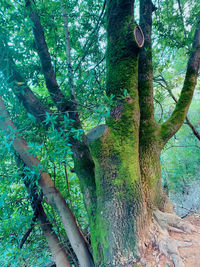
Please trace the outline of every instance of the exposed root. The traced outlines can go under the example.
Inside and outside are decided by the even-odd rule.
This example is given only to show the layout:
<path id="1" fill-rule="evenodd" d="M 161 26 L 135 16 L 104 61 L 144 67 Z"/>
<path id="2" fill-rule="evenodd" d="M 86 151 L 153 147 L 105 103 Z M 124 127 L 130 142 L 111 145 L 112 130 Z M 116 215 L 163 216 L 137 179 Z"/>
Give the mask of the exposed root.
<path id="1" fill-rule="evenodd" d="M 172 231 L 180 233 L 191 233 L 196 230 L 194 226 L 184 221 L 176 215 L 174 214 L 168 213 L 164 213 L 158 210 L 154 210 L 154 230 L 156 230 L 156 235 L 154 231 L 154 235 L 155 241 L 161 253 L 162 253 L 167 257 L 171 259 L 174 264 L 175 267 L 183 267 L 185 266 L 179 254 L 178 248 L 181 247 L 187 247 L 192 245 L 191 241 L 184 242 L 176 240 L 175 240 L 169 236 L 169 231 Z"/>
<path id="2" fill-rule="evenodd" d="M 194 226 L 184 221 L 174 213 L 164 213 L 158 210 L 155 210 L 154 213 L 154 217 L 157 222 L 160 226 L 161 228 L 166 229 L 169 231 L 171 230 L 172 231 L 180 232 L 191 233 L 196 230 Z"/>

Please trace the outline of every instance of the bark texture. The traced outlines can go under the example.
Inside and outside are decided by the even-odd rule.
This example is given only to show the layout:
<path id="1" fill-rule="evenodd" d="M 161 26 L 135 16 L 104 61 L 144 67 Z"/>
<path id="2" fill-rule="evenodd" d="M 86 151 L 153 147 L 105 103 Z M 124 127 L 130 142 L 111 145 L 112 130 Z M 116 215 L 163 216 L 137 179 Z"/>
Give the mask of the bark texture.
<path id="1" fill-rule="evenodd" d="M 151 0 L 140 1 L 140 25 L 143 31 L 145 39 L 144 45 L 140 52 L 139 58 L 138 79 L 139 98 L 140 108 L 139 154 L 139 158 L 143 192 L 144 192 L 145 200 L 149 213 L 149 218 L 151 218 L 153 208 L 158 207 L 163 209 L 166 204 L 169 206 L 169 201 L 162 191 L 161 180 L 160 155 L 161 151 L 161 145 L 159 127 L 155 121 L 154 114 L 153 91 L 153 77 L 152 54 L 152 13 L 156 9 Z"/>

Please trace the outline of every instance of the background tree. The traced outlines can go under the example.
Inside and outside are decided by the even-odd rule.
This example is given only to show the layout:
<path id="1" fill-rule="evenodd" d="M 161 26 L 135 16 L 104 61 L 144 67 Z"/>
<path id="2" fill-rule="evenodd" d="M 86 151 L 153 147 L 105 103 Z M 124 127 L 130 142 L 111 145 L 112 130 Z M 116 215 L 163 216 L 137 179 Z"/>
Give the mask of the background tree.
<path id="1" fill-rule="evenodd" d="M 174 215 L 172 205 L 162 190 L 161 183 L 160 153 L 167 141 L 179 130 L 185 119 L 193 94 L 197 79 L 200 59 L 200 22 L 195 21 L 190 34 L 195 37 L 191 48 L 191 36 L 188 37 L 189 58 L 182 91 L 172 114 L 161 124 L 157 123 L 154 115 L 153 86 L 152 37 L 159 39 L 152 32 L 152 14 L 155 10 L 159 15 L 162 8 L 158 2 L 158 9 L 148 0 L 140 1 L 140 29 L 134 19 L 134 1 L 118 1 L 112 0 L 106 3 L 106 16 L 104 16 L 105 4 L 91 1 L 62 4 L 58 1 L 52 3 L 48 1 L 35 3 L 28 0 L 24 4 L 5 1 L 2 7 L 1 29 L 1 64 L 2 88 L 10 89 L 1 92 L 0 110 L 1 114 L 0 126 L 10 149 L 15 151 L 29 170 L 28 180 L 32 172 L 32 184 L 39 185 L 48 204 L 56 209 L 63 227 L 81 266 L 123 266 L 136 263 L 143 253 L 144 245 L 154 237 L 162 252 L 170 255 L 176 266 L 184 266 L 178 255 L 177 244 L 172 249 L 167 230 L 178 228 L 188 232 L 194 229 Z M 67 165 L 78 176 L 90 227 L 92 254 L 89 245 L 82 234 L 70 209 L 71 201 L 65 202 L 61 176 L 68 177 Z M 178 10 L 171 0 L 164 2 L 173 12 L 173 20 L 180 16 L 180 28 L 186 27 L 182 9 L 178 1 Z M 106 86 L 104 80 L 105 66 L 103 62 L 105 41 L 104 27 L 100 25 L 106 17 L 107 48 L 106 55 Z M 180 34 L 169 23 L 167 33 L 168 47 L 172 47 L 171 37 Z M 191 5 L 191 20 L 195 20 L 194 10 L 200 10 L 198 5 Z M 159 16 L 158 27 L 161 33 L 166 31 L 162 24 L 162 20 Z M 61 260 L 57 265 L 68 266 L 69 262 Z M 88 132 L 92 121 L 93 126 L 103 123 Z M 67 50 L 68 60 L 63 57 L 63 50 Z M 80 22 L 74 22 L 79 13 Z M 89 38 L 87 32 L 93 29 Z M 184 28 L 184 38 L 188 31 Z M 33 31 L 33 38 L 30 32 L 31 27 Z M 78 62 L 76 65 L 72 66 L 72 62 Z M 100 6 L 103 11 L 97 12 Z M 174 46 L 179 44 L 180 37 Z M 72 44 L 70 50 L 69 40 Z M 90 94 L 85 94 L 87 89 Z M 26 123 L 21 123 L 24 118 Z M 31 130 L 27 131 L 28 126 Z"/>

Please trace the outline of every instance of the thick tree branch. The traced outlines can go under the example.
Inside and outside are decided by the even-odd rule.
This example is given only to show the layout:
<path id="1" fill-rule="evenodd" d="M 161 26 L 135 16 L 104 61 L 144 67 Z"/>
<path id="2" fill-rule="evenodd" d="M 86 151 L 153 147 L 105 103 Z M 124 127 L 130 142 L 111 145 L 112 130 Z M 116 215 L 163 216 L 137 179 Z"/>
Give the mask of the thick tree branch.
<path id="1" fill-rule="evenodd" d="M 164 78 L 164 77 L 160 75 L 159 77 L 161 78 L 156 77 L 158 78 L 154 78 L 155 82 L 158 82 L 161 86 L 167 90 L 170 96 L 171 96 L 175 103 L 177 103 L 178 102 L 172 91 L 169 87 L 167 82 Z M 185 119 L 187 124 L 191 129 L 193 133 L 196 137 L 199 141 L 200 140 L 200 136 L 199 132 L 198 132 L 190 121 L 188 117 L 187 115 Z M 165 85 L 162 84 L 163 81 Z"/>
<path id="2" fill-rule="evenodd" d="M 51 178 L 48 173 L 44 172 L 42 167 L 38 158 L 28 153 L 28 146 L 26 142 L 22 137 L 17 135 L 17 130 L 12 122 L 3 102 L 2 98 L 0 98 L 0 129 L 11 135 L 14 130 L 15 136 L 11 140 L 13 148 L 23 161 L 25 165 L 32 169 L 36 168 L 40 175 L 38 182 L 41 188 L 48 203 L 57 209 L 58 213 L 60 216 L 65 230 L 73 248 L 82 266 L 93 266 L 93 260 L 91 255 L 88 249 L 87 244 L 80 230 L 72 213 L 64 199 L 59 191 L 55 186 Z"/>
<path id="3" fill-rule="evenodd" d="M 8 47 L 0 40 L 0 70 L 4 75 L 5 78 L 10 85 L 13 90 L 14 93 L 17 97 L 20 102 L 22 102 L 27 111 L 31 114 L 35 116 L 35 117 L 39 122 L 43 122 L 45 120 L 47 111 L 51 115 L 51 111 L 37 98 L 29 87 L 17 68 L 17 67 L 13 60 L 11 56 L 12 53 Z"/>
<path id="4" fill-rule="evenodd" d="M 153 76 L 152 53 L 152 12 L 156 9 L 151 0 L 140 0 L 140 26 L 143 31 L 145 40 L 144 45 L 140 50 L 139 58 L 138 73 L 138 88 L 139 94 L 140 116 L 140 120 L 139 143 L 139 150 L 141 173 L 142 178 L 143 176 L 143 183 L 149 183 L 149 181 L 153 181 L 154 177 L 149 174 L 149 172 L 147 176 L 144 167 L 148 164 L 154 166 L 154 160 L 152 157 L 152 162 L 148 162 L 148 157 L 144 156 L 150 152 L 147 152 L 153 148 L 155 157 L 159 152 L 157 141 L 158 126 L 155 120 L 154 116 L 153 81 Z M 149 192 L 147 190 L 144 194 L 148 196 Z"/>
<path id="5" fill-rule="evenodd" d="M 156 7 L 153 5 L 151 0 L 140 0 L 140 26 L 143 31 L 145 40 L 144 45 L 140 50 L 139 61 L 138 85 L 139 91 L 139 96 L 141 116 L 141 128 L 147 127 L 151 124 L 155 125 L 154 113 L 153 94 L 153 76 L 152 53 L 152 14 Z M 145 124 L 149 124 L 146 127 Z"/>
<path id="6" fill-rule="evenodd" d="M 33 229 L 34 229 L 35 224 L 34 220 L 35 216 L 35 214 L 33 219 L 32 217 L 32 222 L 29 229 L 27 230 L 20 242 L 20 247 L 21 249 L 28 238 Z M 36 222 L 37 217 L 35 220 Z"/>
<path id="7" fill-rule="evenodd" d="M 191 55 L 188 61 L 187 69 L 183 87 L 180 97 L 177 103 L 174 111 L 171 116 L 166 122 L 162 124 L 161 129 L 161 137 L 163 141 L 163 145 L 164 144 L 179 130 L 183 123 L 187 114 L 193 95 L 193 94 L 197 81 L 198 74 L 200 61 L 200 22 L 199 20 L 197 27 L 194 38 L 193 45 L 193 49 L 191 53 Z"/>
<path id="8" fill-rule="evenodd" d="M 68 102 L 60 89 L 56 79 L 56 76 L 52 66 L 51 59 L 46 42 L 44 32 L 41 24 L 40 19 L 33 5 L 33 1 L 31 0 L 26 0 L 26 6 L 29 11 L 29 16 L 33 23 L 33 30 L 34 38 L 41 63 L 43 72 L 45 79 L 47 88 L 55 104 L 61 112 L 64 112 L 71 109 Z"/>
<path id="9" fill-rule="evenodd" d="M 138 83 L 137 78 L 133 80 L 133 76 L 137 75 L 137 68 L 139 49 L 142 46 L 144 37 L 141 31 L 134 21 L 133 12 L 134 1 L 125 0 L 123 1 L 107 1 L 107 51 L 106 56 L 107 78 L 106 82 L 107 92 L 108 96 L 109 95 L 113 94 L 115 99 L 121 98 L 124 94 L 125 90 L 131 99 L 138 98 L 138 89 L 137 91 Z M 136 30 L 140 32 L 141 46 L 139 44 L 136 39 Z"/>
<path id="10" fill-rule="evenodd" d="M 34 227 L 37 220 L 38 220 L 41 228 L 47 240 L 50 249 L 53 255 L 56 264 L 59 266 L 61 265 L 66 267 L 70 267 L 71 265 L 68 259 L 67 254 L 64 247 L 63 246 L 60 242 L 55 232 L 51 223 L 50 223 L 44 210 L 42 204 L 43 193 L 38 194 L 38 189 L 35 183 L 27 177 L 25 179 L 25 174 L 23 171 L 23 177 L 24 183 L 27 189 L 32 209 L 33 209 L 34 213 L 30 227 L 23 237 L 20 243 L 20 249 L 23 246 Z M 25 166 L 25 165 L 19 156 L 16 153 L 15 158 L 15 160 L 18 167 L 23 170 Z"/>

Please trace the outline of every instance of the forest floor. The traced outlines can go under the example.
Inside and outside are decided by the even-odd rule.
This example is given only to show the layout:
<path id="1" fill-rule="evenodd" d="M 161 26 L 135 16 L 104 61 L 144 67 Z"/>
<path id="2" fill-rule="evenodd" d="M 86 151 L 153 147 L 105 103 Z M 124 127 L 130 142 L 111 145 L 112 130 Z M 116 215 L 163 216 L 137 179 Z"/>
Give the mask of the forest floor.
<path id="1" fill-rule="evenodd" d="M 184 241 L 192 243 L 192 245 L 188 247 L 185 247 L 179 248 L 180 257 L 185 265 L 185 267 L 200 267 L 200 213 L 196 214 L 194 214 L 184 218 L 184 221 L 190 222 L 191 224 L 195 226 L 198 232 L 194 232 L 191 234 L 170 232 L 170 236 L 175 239 L 177 240 Z M 146 253 L 144 258 L 145 258 L 146 263 L 145 267 L 174 267 L 173 263 L 169 259 L 159 252 L 158 247 L 154 246 L 156 247 L 147 248 Z"/>

